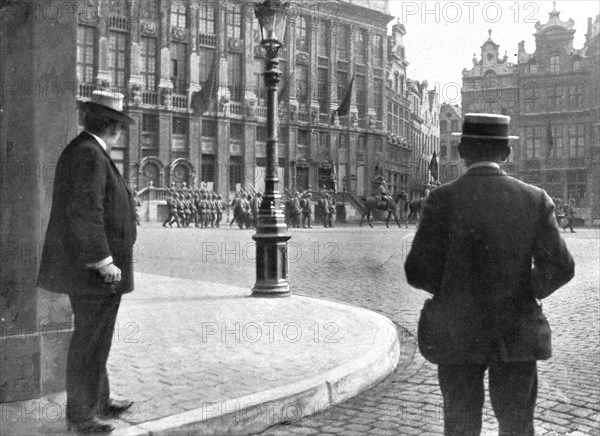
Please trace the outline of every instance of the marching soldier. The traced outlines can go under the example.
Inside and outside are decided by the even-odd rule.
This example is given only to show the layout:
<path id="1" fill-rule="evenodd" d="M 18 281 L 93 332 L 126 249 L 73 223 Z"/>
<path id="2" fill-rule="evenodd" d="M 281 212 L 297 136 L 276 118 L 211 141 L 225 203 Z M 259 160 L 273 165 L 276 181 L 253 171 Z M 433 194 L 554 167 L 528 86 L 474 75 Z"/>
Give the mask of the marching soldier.
<path id="1" fill-rule="evenodd" d="M 291 222 L 295 228 L 300 228 L 301 207 L 300 202 L 300 193 L 296 191 L 292 200 L 291 207 L 290 216 Z"/>
<path id="2" fill-rule="evenodd" d="M 308 228 L 312 230 L 311 221 L 312 215 L 311 204 L 310 200 L 312 196 L 311 192 L 307 192 L 304 197 L 301 201 L 302 213 L 302 228 L 306 228 L 306 222 L 308 219 Z"/>
<path id="3" fill-rule="evenodd" d="M 185 215 L 184 227 L 188 227 L 191 220 L 191 195 L 187 194 L 189 195 L 183 195 L 184 197 L 183 201 L 184 205 L 184 217 Z"/>
<path id="4" fill-rule="evenodd" d="M 206 198 L 206 194 L 201 195 L 200 206 L 200 220 L 201 228 L 207 228 L 207 224 L 208 204 Z"/>
<path id="5" fill-rule="evenodd" d="M 336 205 L 335 200 L 330 194 L 326 194 L 329 202 L 329 206 L 328 223 L 331 228 L 335 227 L 336 215 Z"/>
<path id="6" fill-rule="evenodd" d="M 328 194 L 324 194 L 322 199 L 319 202 L 319 206 L 321 207 L 323 215 L 323 220 L 324 226 L 326 229 L 329 225 L 329 216 L 330 202 L 328 198 Z"/>
<path id="7" fill-rule="evenodd" d="M 220 223 L 222 220 L 223 214 L 224 208 L 225 210 L 225 205 L 222 199 L 222 195 L 218 195 L 216 201 L 216 217 L 215 224 L 218 229 L 220 227 Z"/>
<path id="8" fill-rule="evenodd" d="M 171 195 L 167 198 L 168 218 L 162 223 L 163 227 L 170 226 L 171 228 L 174 221 L 177 225 L 177 227 L 180 227 L 179 220 L 177 213 L 177 199 L 175 193 L 171 193 Z"/>
<path id="9" fill-rule="evenodd" d="M 185 227 L 185 205 L 183 197 L 183 194 L 179 193 L 176 194 L 177 202 L 177 214 L 179 218 L 180 224 L 181 222 L 181 227 Z"/>

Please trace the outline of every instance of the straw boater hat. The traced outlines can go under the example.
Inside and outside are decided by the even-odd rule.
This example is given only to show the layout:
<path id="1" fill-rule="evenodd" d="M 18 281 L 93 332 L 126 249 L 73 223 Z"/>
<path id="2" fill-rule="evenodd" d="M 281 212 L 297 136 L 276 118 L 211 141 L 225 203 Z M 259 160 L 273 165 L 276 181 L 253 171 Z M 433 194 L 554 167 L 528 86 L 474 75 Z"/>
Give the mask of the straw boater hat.
<path id="1" fill-rule="evenodd" d="M 510 119 L 510 117 L 505 115 L 490 114 L 484 113 L 470 113 L 465 115 L 462 132 L 452 132 L 452 136 L 459 136 L 465 139 L 479 139 L 502 140 L 518 139 L 518 136 L 514 136 L 508 135 Z"/>
<path id="2" fill-rule="evenodd" d="M 133 119 L 123 112 L 123 103 L 124 95 L 119 93 L 108 91 L 93 91 L 91 100 L 87 101 L 78 101 L 77 103 L 79 107 L 84 113 L 93 115 L 99 117 L 114 120 L 126 124 L 132 124 L 136 123 Z"/>

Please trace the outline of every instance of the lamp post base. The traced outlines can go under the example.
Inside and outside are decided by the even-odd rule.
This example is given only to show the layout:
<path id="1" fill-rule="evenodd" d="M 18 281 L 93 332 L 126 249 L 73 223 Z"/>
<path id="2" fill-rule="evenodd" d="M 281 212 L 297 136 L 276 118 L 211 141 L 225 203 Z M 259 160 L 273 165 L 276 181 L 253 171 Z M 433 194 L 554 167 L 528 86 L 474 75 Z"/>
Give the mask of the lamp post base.
<path id="1" fill-rule="evenodd" d="M 252 237 L 256 242 L 256 263 L 257 279 L 254 287 L 252 290 L 252 296 L 269 297 L 282 297 L 291 295 L 288 280 L 288 271 L 287 242 L 292 235 L 286 234 L 281 235 L 271 234 L 257 234 Z"/>

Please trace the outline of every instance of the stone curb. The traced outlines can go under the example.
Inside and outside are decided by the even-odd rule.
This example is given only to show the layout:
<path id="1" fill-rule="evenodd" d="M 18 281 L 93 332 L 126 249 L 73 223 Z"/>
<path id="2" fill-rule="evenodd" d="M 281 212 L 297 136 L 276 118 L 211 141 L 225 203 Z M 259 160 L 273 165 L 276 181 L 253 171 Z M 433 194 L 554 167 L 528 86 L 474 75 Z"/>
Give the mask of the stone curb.
<path id="1" fill-rule="evenodd" d="M 110 434 L 128 436 L 165 435 L 241 435 L 259 432 L 276 424 L 297 419 L 317 413 L 335 413 L 334 406 L 375 385 L 394 371 L 400 359 L 400 342 L 395 325 L 387 317 L 368 310 L 326 300 L 319 300 L 319 304 L 332 306 L 341 305 L 363 317 L 368 316 L 373 323 L 378 325 L 380 331 L 368 353 L 321 375 L 288 385 L 226 401 L 220 404 L 211 404 L 189 411 L 156 420 L 118 428 Z M 315 301 L 313 298 L 293 296 L 297 298 Z"/>

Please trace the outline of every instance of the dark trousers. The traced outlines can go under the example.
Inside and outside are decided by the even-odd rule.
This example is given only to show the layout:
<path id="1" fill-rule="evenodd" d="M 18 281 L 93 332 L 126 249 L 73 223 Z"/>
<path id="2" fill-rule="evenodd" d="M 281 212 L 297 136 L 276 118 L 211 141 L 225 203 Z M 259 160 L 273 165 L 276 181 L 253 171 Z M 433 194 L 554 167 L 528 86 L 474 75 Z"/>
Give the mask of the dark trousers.
<path id="1" fill-rule="evenodd" d="M 537 391 L 537 372 L 536 361 L 526 362 L 492 363 L 488 365 L 438 365 L 438 372 L 439 381 L 444 403 L 444 435 L 449 436 L 475 436 L 480 435 L 482 423 L 482 410 L 485 396 L 484 385 L 485 370 L 489 368 L 489 389 L 492 408 L 499 424 L 499 436 L 534 436 L 533 420 Z"/>
<path id="2" fill-rule="evenodd" d="M 96 410 L 100 410 L 106 406 L 109 399 L 110 390 L 106 366 L 113 336 L 116 319 L 121 297 L 120 295 L 109 295 L 105 296 L 70 296 L 71 304 L 74 315 L 74 328 L 68 353 L 66 389 L 67 395 L 67 419 L 72 422 L 82 421 L 94 416 Z"/>

